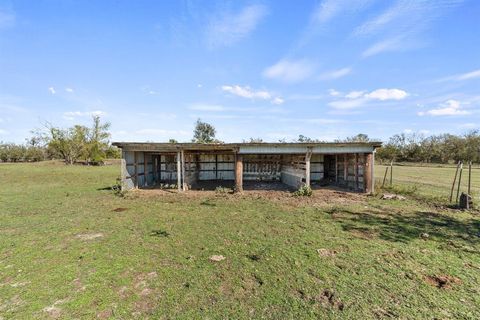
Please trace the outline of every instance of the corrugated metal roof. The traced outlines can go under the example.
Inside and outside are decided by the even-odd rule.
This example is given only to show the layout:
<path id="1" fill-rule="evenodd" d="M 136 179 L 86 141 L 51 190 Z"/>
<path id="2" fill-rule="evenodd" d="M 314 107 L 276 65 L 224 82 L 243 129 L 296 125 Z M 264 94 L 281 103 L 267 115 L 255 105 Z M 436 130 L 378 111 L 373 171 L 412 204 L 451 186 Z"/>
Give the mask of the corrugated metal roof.
<path id="1" fill-rule="evenodd" d="M 236 143 L 214 144 L 182 143 L 150 143 L 128 142 L 114 142 L 113 145 L 126 150 L 134 151 L 157 152 L 176 152 L 180 150 L 193 151 L 203 151 L 207 152 L 218 151 L 225 151 L 245 153 L 303 153 L 310 149 L 315 153 L 335 153 L 358 152 L 371 152 L 376 148 L 381 146 L 383 142 L 359 142 L 337 143 L 333 142 L 311 143 Z"/>

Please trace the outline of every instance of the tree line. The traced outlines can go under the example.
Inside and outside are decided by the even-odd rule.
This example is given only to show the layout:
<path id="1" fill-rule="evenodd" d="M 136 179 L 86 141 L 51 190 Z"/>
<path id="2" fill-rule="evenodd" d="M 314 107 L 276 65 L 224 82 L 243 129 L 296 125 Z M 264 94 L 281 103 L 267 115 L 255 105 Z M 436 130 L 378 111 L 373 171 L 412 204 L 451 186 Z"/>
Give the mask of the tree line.
<path id="1" fill-rule="evenodd" d="M 384 161 L 400 161 L 411 162 L 442 163 L 457 162 L 461 160 L 480 163 L 480 133 L 477 129 L 461 135 L 445 134 L 427 136 L 417 133 L 408 133 L 397 134 L 391 137 L 377 152 L 377 159 Z"/>
<path id="2" fill-rule="evenodd" d="M 72 164 L 81 161 L 87 164 L 101 164 L 107 158 L 120 158 L 120 151 L 118 148 L 111 146 L 109 139 L 110 135 L 109 131 L 110 123 L 102 123 L 99 116 L 94 116 L 91 127 L 80 125 L 75 125 L 69 128 L 62 128 L 46 123 L 43 129 L 32 131 L 33 136 L 27 140 L 25 144 L 0 143 L 0 161 L 5 162 L 31 162 L 55 159 L 61 159 L 67 164 Z"/>
<path id="3" fill-rule="evenodd" d="M 112 146 L 109 141 L 110 135 L 109 131 L 110 123 L 102 123 L 99 116 L 94 116 L 92 126 L 88 127 L 79 125 L 68 128 L 61 128 L 47 124 L 44 129 L 35 131 L 32 137 L 24 144 L 0 143 L 0 161 L 4 162 L 37 161 L 52 159 L 61 159 L 70 164 L 80 161 L 90 164 L 102 163 L 105 158 L 120 158 L 120 150 Z M 380 161 L 441 163 L 457 162 L 461 160 L 480 163 L 480 131 L 474 130 L 461 135 L 445 134 L 427 136 L 417 133 L 403 133 L 394 135 L 377 150 L 376 158 Z M 214 126 L 198 119 L 193 130 L 193 143 L 224 143 L 216 138 L 216 130 Z M 368 142 L 373 141 L 368 135 L 361 133 L 354 136 L 339 140 L 334 142 Z M 313 143 L 323 141 L 300 135 L 291 142 Z M 247 143 L 260 143 L 265 142 L 260 138 L 251 138 L 242 142 Z M 174 139 L 170 139 L 169 143 L 179 143 Z M 287 142 L 286 139 L 280 139 L 279 142 Z"/>

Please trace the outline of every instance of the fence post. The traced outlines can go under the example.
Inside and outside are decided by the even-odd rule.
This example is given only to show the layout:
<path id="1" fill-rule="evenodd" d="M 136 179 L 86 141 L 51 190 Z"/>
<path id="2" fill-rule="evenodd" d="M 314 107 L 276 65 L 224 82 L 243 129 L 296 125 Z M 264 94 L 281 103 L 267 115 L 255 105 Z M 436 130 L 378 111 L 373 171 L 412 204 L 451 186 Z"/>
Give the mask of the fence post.
<path id="1" fill-rule="evenodd" d="M 457 164 L 455 175 L 452 185 L 450 196 L 449 202 L 451 203 L 453 199 L 453 194 L 454 190 L 457 177 L 461 161 L 460 160 Z"/>

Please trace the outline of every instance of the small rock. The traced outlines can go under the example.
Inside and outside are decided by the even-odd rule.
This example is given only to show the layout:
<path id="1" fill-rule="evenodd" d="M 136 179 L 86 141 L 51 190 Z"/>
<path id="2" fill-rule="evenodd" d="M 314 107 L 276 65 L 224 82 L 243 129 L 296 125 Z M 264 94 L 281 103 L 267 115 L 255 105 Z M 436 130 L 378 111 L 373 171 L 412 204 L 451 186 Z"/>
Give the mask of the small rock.
<path id="1" fill-rule="evenodd" d="M 405 200 L 407 199 L 403 196 L 395 194 L 387 194 L 387 193 L 382 195 L 381 199 L 386 200 Z"/>
<path id="2" fill-rule="evenodd" d="M 429 234 L 427 233 L 423 233 L 420 235 L 422 239 L 428 239 L 429 238 Z"/>
<path id="3" fill-rule="evenodd" d="M 222 255 L 214 255 L 209 258 L 211 262 L 212 261 L 217 262 L 227 259 Z"/>

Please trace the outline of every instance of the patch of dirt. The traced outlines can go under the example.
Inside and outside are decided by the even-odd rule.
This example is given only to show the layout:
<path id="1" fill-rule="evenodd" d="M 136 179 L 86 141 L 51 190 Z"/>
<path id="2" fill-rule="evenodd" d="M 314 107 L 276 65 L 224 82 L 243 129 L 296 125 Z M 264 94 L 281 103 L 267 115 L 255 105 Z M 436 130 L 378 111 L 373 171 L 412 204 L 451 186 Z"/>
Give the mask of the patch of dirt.
<path id="1" fill-rule="evenodd" d="M 148 299 L 142 299 L 134 303 L 135 312 L 134 310 L 133 315 L 133 316 L 137 317 L 142 315 L 151 314 L 153 311 L 155 307 L 155 303 L 152 301 Z"/>
<path id="2" fill-rule="evenodd" d="M 226 259 L 223 255 L 212 255 L 209 259 L 209 260 L 214 262 L 218 262 L 222 261 Z"/>
<path id="3" fill-rule="evenodd" d="M 128 208 L 118 207 L 120 208 L 116 208 L 112 211 L 117 212 L 123 212 L 129 210 Z"/>
<path id="4" fill-rule="evenodd" d="M 75 236 L 78 239 L 85 241 L 93 240 L 104 237 L 104 234 L 102 233 L 92 233 L 90 234 L 79 234 Z"/>
<path id="5" fill-rule="evenodd" d="M 349 230 L 352 235 L 358 238 L 369 240 L 374 238 L 377 237 L 377 233 L 374 231 L 369 229 L 365 229 L 355 228 L 356 229 L 351 229 Z"/>
<path id="6" fill-rule="evenodd" d="M 122 287 L 118 290 L 118 293 L 121 299 L 124 299 L 128 297 L 127 291 L 128 293 L 128 287 L 124 286 Z"/>
<path id="7" fill-rule="evenodd" d="M 83 291 L 86 289 L 86 286 L 84 286 L 79 278 L 77 278 L 73 280 L 72 283 L 75 287 L 78 292 Z"/>
<path id="8" fill-rule="evenodd" d="M 198 199 L 204 204 L 214 205 L 215 204 L 205 203 L 206 199 L 210 201 L 215 198 L 219 198 L 234 201 L 240 199 L 264 199 L 273 201 L 285 206 L 290 207 L 317 206 L 322 207 L 337 204 L 341 205 L 365 202 L 367 198 L 366 194 L 347 191 L 333 187 L 331 188 L 322 188 L 314 189 L 311 197 L 296 197 L 289 191 L 285 188 L 277 188 L 277 190 L 245 190 L 241 193 L 227 194 L 218 195 L 215 191 L 205 190 L 189 190 L 186 192 L 179 192 L 175 190 L 153 189 L 140 189 L 132 192 L 132 197 L 145 198 L 163 198 L 165 202 L 174 203 L 184 201 L 184 199 Z"/>
<path id="9" fill-rule="evenodd" d="M 329 307 L 337 310 L 342 311 L 345 307 L 343 303 L 335 294 L 332 290 L 326 289 L 319 294 L 314 296 L 306 294 L 303 290 L 297 290 L 297 296 L 301 299 L 313 303 L 319 304 L 324 307 Z"/>
<path id="10" fill-rule="evenodd" d="M 322 249 L 317 249 L 317 253 L 318 253 L 320 257 L 334 257 L 338 252 L 339 251 L 329 249 L 321 248 Z"/>
<path id="11" fill-rule="evenodd" d="M 334 292 L 327 289 L 320 294 L 315 297 L 315 300 L 320 303 L 326 306 L 330 305 L 329 306 L 341 311 L 344 309 L 344 304 L 335 296 Z"/>
<path id="12" fill-rule="evenodd" d="M 60 308 L 53 306 L 48 306 L 43 309 L 44 312 L 48 314 L 48 316 L 54 319 L 58 319 L 60 318 L 62 314 L 62 310 Z"/>
<path id="13" fill-rule="evenodd" d="M 50 318 L 57 319 L 61 318 L 62 314 L 62 309 L 57 306 L 68 301 L 68 299 L 62 299 L 56 301 L 50 306 L 43 308 L 43 312 L 47 313 Z"/>
<path id="14" fill-rule="evenodd" d="M 425 277 L 425 281 L 429 284 L 440 289 L 451 289 L 453 285 L 460 284 L 461 280 L 458 278 L 453 276 L 445 275 L 434 275 L 432 276 L 427 276 Z"/>
<path id="15" fill-rule="evenodd" d="M 11 298 L 5 301 L 0 301 L 0 312 L 6 312 L 4 313 L 13 312 L 16 310 L 25 303 L 18 295 L 16 295 Z"/>
<path id="16" fill-rule="evenodd" d="M 108 309 L 103 311 L 102 311 L 97 314 L 97 318 L 100 319 L 107 319 L 111 318 L 113 314 L 112 310 Z"/>

